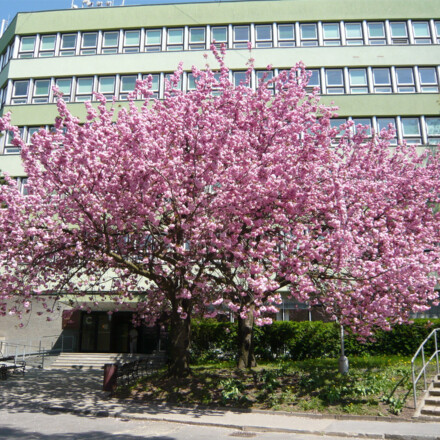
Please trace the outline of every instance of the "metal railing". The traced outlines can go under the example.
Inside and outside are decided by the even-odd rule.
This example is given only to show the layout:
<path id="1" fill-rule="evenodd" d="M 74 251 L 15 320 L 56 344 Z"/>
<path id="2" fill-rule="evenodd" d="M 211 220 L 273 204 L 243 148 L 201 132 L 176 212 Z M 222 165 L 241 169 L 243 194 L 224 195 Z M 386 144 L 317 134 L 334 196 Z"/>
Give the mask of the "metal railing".
<path id="1" fill-rule="evenodd" d="M 417 384 L 422 375 L 424 380 L 424 390 L 427 390 L 427 377 L 426 370 L 431 361 L 435 358 L 436 360 L 436 374 L 440 374 L 439 363 L 439 339 L 438 334 L 440 334 L 440 328 L 438 328 L 433 330 L 420 346 L 413 357 L 411 361 L 412 373 L 413 391 L 414 397 L 414 407 L 417 408 Z M 426 362 L 425 346 L 433 337 L 434 343 L 434 352 Z M 415 363 L 420 353 L 422 357 L 422 367 L 420 371 L 417 376 L 415 371 L 416 367 Z"/>
<path id="2" fill-rule="evenodd" d="M 42 356 L 42 369 L 44 366 L 44 358 L 49 355 L 69 351 L 73 351 L 74 345 L 74 336 L 54 335 L 52 336 L 44 336 L 39 339 L 20 340 L 8 342 L 4 341 L 0 341 L 0 352 L 3 357 L 14 357 L 16 363 L 21 358 L 24 362 L 27 357 L 36 356 Z"/>

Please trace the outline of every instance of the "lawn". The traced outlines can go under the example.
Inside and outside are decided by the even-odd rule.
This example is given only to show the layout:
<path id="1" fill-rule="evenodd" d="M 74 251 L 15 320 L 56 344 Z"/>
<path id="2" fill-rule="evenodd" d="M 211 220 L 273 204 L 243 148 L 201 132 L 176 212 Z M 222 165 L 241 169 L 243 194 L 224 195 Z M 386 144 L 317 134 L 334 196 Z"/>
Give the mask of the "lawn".
<path id="1" fill-rule="evenodd" d="M 348 375 L 338 375 L 337 359 L 318 359 L 261 364 L 256 368 L 248 370 L 237 370 L 231 362 L 216 363 L 192 366 L 192 376 L 176 380 L 167 378 L 164 372 L 145 378 L 129 389 L 118 389 L 118 396 L 143 401 L 165 402 L 182 405 L 202 405 L 222 407 L 246 408 L 295 412 L 309 412 L 325 414 L 346 414 L 374 416 L 411 417 L 414 411 L 411 378 L 411 366 L 409 357 L 387 356 L 389 357 L 359 357 L 350 359 L 350 371 Z"/>

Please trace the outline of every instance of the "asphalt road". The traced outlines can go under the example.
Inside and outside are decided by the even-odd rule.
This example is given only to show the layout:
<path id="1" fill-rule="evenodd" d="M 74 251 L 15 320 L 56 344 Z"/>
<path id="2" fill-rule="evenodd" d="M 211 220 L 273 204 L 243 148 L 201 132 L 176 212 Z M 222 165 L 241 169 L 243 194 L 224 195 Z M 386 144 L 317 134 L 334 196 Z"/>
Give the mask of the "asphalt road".
<path id="1" fill-rule="evenodd" d="M 0 440 L 14 439 L 29 440 L 147 440 L 231 440 L 243 438 L 258 440 L 343 440 L 338 437 L 314 436 L 270 432 L 262 433 L 257 433 L 232 429 L 187 425 L 174 423 L 145 421 L 125 420 L 110 417 L 100 418 L 47 411 L 43 413 L 5 410 L 0 411 Z M 347 437 L 342 438 L 346 440 L 351 440 Z"/>

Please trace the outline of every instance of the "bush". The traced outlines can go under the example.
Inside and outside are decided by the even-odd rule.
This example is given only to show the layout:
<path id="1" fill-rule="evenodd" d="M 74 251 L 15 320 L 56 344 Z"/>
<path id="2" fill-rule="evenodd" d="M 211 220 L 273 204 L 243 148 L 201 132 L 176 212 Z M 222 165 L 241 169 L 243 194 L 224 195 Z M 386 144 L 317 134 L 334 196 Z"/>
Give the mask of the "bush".
<path id="1" fill-rule="evenodd" d="M 335 358 L 339 356 L 340 348 L 340 341 L 339 326 L 335 323 L 324 323 L 320 321 L 308 322 L 276 321 L 271 325 L 263 327 L 255 327 L 254 334 L 255 354 L 261 360 L 272 361 L 278 359 L 284 359 L 299 360 L 321 358 Z M 345 348 L 346 356 L 385 355 L 396 355 L 409 356 L 413 355 L 419 346 L 434 328 L 440 328 L 440 320 L 416 319 L 413 324 L 405 324 L 396 326 L 389 332 L 378 330 L 373 341 L 360 342 L 355 336 L 346 331 Z M 192 330 L 191 355 L 193 363 L 203 363 L 209 361 L 218 361 L 235 359 L 237 348 L 237 323 L 218 322 L 212 319 L 193 321 Z M 428 345 L 428 351 L 433 350 Z"/>

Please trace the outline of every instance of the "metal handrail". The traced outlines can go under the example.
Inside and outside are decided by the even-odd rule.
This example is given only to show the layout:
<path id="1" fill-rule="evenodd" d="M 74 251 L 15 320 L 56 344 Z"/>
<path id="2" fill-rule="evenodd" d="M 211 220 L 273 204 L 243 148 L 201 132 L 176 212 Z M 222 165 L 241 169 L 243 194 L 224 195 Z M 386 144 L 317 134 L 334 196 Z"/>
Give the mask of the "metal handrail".
<path id="1" fill-rule="evenodd" d="M 419 347 L 411 361 L 412 371 L 413 392 L 414 396 L 414 407 L 417 408 L 417 399 L 416 392 L 417 384 L 423 373 L 424 383 L 424 388 L 426 391 L 427 387 L 426 369 L 435 356 L 436 360 L 436 364 L 437 374 L 440 374 L 439 361 L 439 352 L 440 354 L 438 339 L 437 335 L 440 333 L 440 328 L 435 328 L 423 342 Z M 426 363 L 425 357 L 425 344 L 434 336 L 434 352 Z M 415 363 L 416 359 L 421 351 L 422 357 L 422 362 L 423 366 L 416 378 L 415 371 Z"/>

